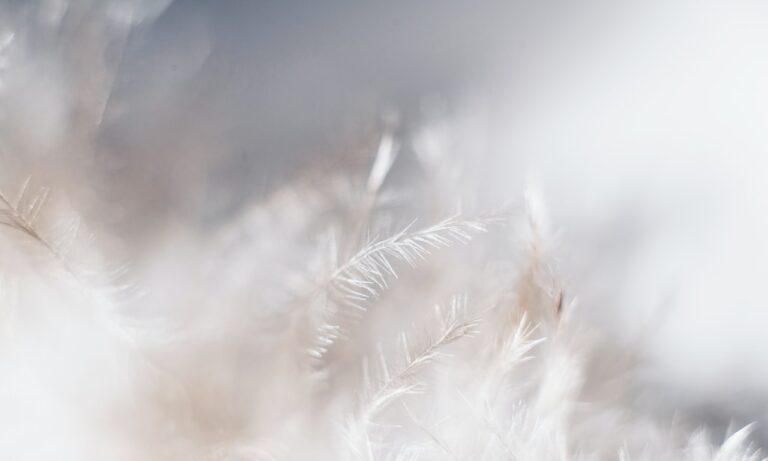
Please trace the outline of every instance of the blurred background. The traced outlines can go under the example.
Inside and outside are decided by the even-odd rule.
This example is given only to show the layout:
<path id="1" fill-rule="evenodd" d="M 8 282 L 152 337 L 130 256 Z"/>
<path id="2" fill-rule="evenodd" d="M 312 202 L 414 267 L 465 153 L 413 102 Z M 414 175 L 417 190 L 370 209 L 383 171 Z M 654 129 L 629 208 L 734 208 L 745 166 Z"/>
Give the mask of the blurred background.
<path id="1" fill-rule="evenodd" d="M 135 253 L 150 252 L 153 235 L 180 225 L 204 229 L 232 215 L 311 165 L 327 165 L 344 156 L 369 155 L 382 131 L 394 133 L 401 145 L 397 174 L 418 177 L 422 159 L 442 152 L 477 182 L 475 202 L 494 204 L 534 191 L 545 204 L 560 269 L 583 314 L 618 342 L 641 349 L 640 379 L 649 404 L 661 411 L 679 407 L 716 426 L 759 420 L 763 446 L 768 440 L 768 304 L 765 299 L 768 222 L 768 4 L 757 0 L 549 1 L 234 1 L 176 0 L 172 2 L 39 2 L 6 2 L 2 41 L 20 41 L 32 59 L 2 76 L 4 104 L 15 117 L 4 122 L 7 132 L 36 130 L 37 145 L 6 143 L 58 168 L 78 157 L 82 143 L 72 142 L 68 153 L 48 151 L 68 129 L 57 107 L 69 107 L 78 81 L 99 81 L 98 110 L 81 114 L 99 127 L 83 137 L 94 141 L 96 155 L 74 164 L 96 177 L 100 197 L 89 211 L 122 236 Z M 103 76 L 83 71 L 62 36 L 104 47 Z M 112 18 L 110 31 L 83 29 L 94 9 Z M 38 25 L 25 37 L 9 28 L 22 21 Z"/>

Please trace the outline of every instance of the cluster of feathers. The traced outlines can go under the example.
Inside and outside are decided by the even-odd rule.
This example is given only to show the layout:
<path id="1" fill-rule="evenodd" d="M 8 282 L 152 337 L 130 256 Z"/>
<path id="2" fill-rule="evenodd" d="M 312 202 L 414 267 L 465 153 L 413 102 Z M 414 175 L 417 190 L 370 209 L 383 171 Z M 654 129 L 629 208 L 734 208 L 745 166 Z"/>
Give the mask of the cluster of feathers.
<path id="1" fill-rule="evenodd" d="M 115 68 L 103 51 L 121 40 L 142 16 L 127 3 L 106 1 L 97 5 L 50 2 L 7 5 L 2 41 L 2 187 L 0 209 L 0 458 L 10 460 L 538 460 L 691 460 L 742 461 L 764 459 L 749 439 L 750 427 L 734 430 L 718 443 L 683 420 L 665 421 L 638 406 L 632 380 L 633 353 L 612 345 L 581 321 L 574 296 L 579 287 L 566 287 L 557 275 L 556 248 L 534 197 L 489 209 L 472 202 L 473 181 L 463 179 L 444 157 L 418 156 L 422 175 L 415 181 L 395 174 L 403 141 L 385 130 L 357 161 L 311 169 L 203 231 L 173 228 L 144 244 L 146 256 L 131 258 L 115 232 L 100 223 L 86 197 L 97 195 L 83 165 L 96 156 L 95 143 Z M 68 96 L 43 134 L 26 125 L 41 96 L 29 84 L 52 55 L 67 63 Z M 66 28 L 72 17 L 80 18 L 76 27 Z"/>

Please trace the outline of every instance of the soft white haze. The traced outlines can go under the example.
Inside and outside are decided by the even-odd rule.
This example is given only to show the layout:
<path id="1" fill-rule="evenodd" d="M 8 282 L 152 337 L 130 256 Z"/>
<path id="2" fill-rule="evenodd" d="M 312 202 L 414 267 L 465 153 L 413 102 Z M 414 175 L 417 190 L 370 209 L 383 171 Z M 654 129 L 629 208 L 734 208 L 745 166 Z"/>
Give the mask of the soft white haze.
<path id="1" fill-rule="evenodd" d="M 643 451 L 647 459 L 752 460 L 742 445 L 748 431 L 739 432 L 716 453 L 688 427 L 712 427 L 715 441 L 756 420 L 752 438 L 764 448 L 768 442 L 768 242 L 768 3 L 756 0 L 552 1 L 258 1 L 0 0 L 0 260 L 0 458 L 39 460 L 220 459 L 387 459 L 504 458 L 512 448 L 525 459 L 607 459 Z M 379 354 L 397 370 L 396 337 L 425 323 L 435 328 L 436 346 L 455 352 L 442 373 L 423 371 L 444 359 L 431 349 L 404 360 L 406 371 L 392 381 L 373 364 L 373 385 L 359 371 Z M 456 287 L 510 309 L 488 313 L 464 298 L 445 295 Z M 490 438 L 472 418 L 482 414 L 510 431 Z M 386 422 L 407 428 L 403 435 L 374 420 L 380 410 Z M 464 384 L 466 407 L 453 393 L 453 382 Z M 44 208 L 36 198 L 45 187 L 52 191 Z M 409 381 L 414 361 L 425 382 Z M 678 411 L 689 426 L 669 422 Z"/>

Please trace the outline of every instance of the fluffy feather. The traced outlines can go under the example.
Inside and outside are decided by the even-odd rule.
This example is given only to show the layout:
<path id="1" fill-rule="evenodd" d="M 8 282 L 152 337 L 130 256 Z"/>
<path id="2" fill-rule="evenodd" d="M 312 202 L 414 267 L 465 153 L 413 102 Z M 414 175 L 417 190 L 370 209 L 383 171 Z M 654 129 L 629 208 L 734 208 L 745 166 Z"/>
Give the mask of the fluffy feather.
<path id="1" fill-rule="evenodd" d="M 373 159 L 364 153 L 330 172 L 302 176 L 207 226 L 154 227 L 141 257 L 130 258 L 130 287 L 114 281 L 106 264 L 128 239 L 99 218 L 99 174 L 88 166 L 99 156 L 97 139 L 119 64 L 105 57 L 110 46 L 123 47 L 130 29 L 157 12 L 145 5 L 110 1 L 103 4 L 48 2 L 3 5 L 10 20 L 1 51 L 7 54 L 3 90 L 3 172 L 9 184 L 22 183 L 14 196 L 9 185 L 0 196 L 0 430 L 0 458 L 16 460 L 445 460 L 758 460 L 762 455 L 749 441 L 750 425 L 734 432 L 719 445 L 691 423 L 670 423 L 638 406 L 627 364 L 633 357 L 586 325 L 557 275 L 551 242 L 542 230 L 540 205 L 529 199 L 528 212 L 454 210 L 473 193 L 444 175 L 452 159 L 442 158 L 441 169 L 420 163 L 425 175 L 408 181 L 390 181 L 401 144 L 393 134 L 384 134 Z M 65 95 L 39 95 L 33 90 L 46 79 L 22 82 L 26 67 L 42 59 L 68 69 L 51 74 L 61 82 L 47 90 Z M 30 133 L 18 102 L 42 102 L 56 108 L 51 114 L 37 113 L 46 121 L 43 133 Z M 30 195 L 29 173 L 49 180 L 55 196 L 69 198 L 46 201 L 47 191 Z M 85 239 L 78 220 L 68 219 L 73 207 L 99 238 Z M 68 48 L 34 40 L 58 30 Z M 53 156 L 76 147 L 79 154 Z"/>

